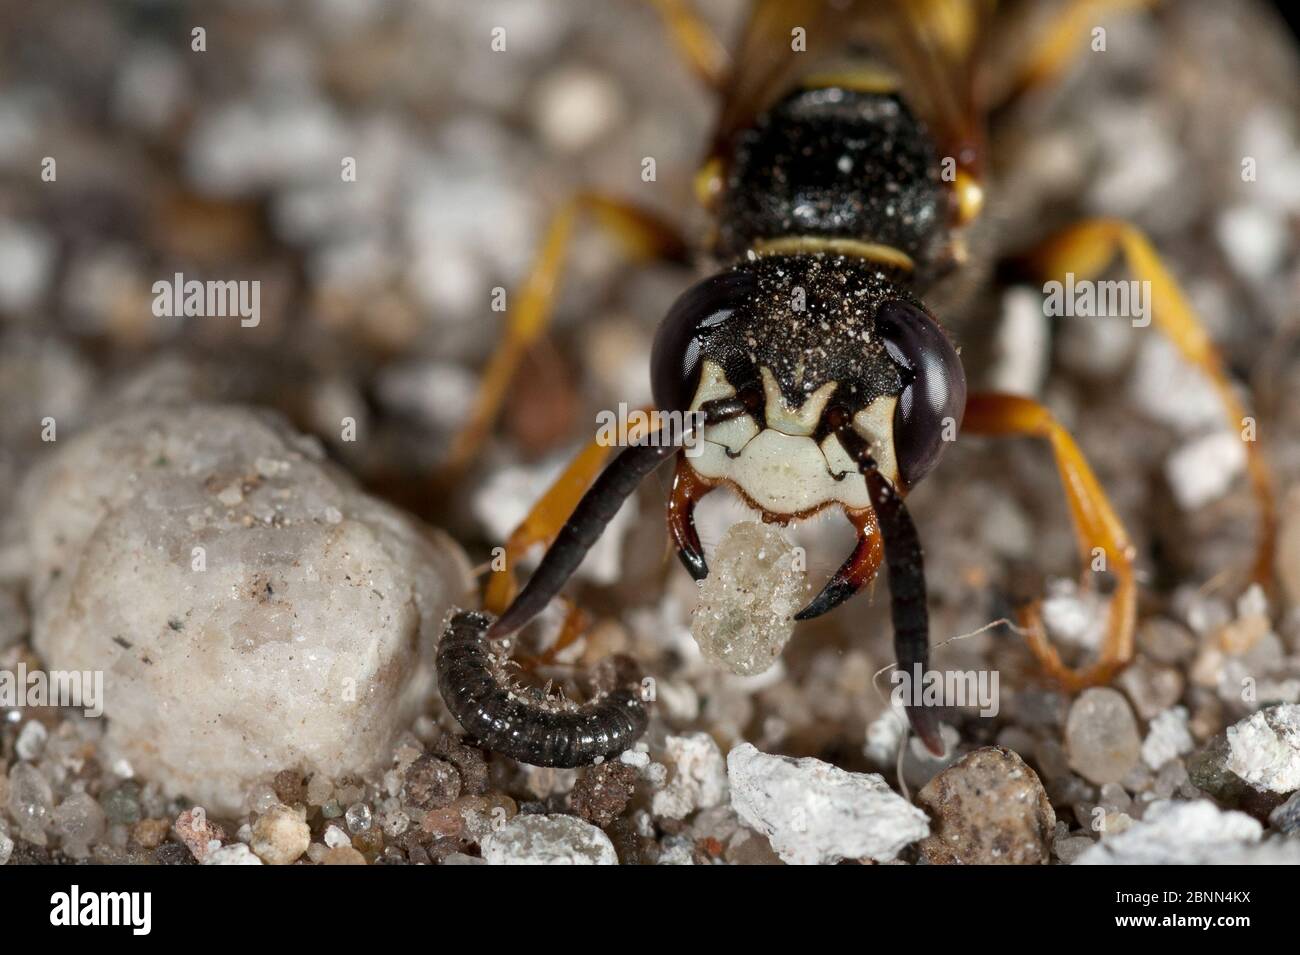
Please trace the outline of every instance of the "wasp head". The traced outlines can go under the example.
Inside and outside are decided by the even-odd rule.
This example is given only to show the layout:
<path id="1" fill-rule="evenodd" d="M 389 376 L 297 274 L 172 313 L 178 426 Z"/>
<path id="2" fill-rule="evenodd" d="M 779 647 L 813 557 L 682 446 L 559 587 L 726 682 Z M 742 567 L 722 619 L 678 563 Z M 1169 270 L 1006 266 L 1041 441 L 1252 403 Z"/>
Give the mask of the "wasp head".
<path id="1" fill-rule="evenodd" d="M 848 426 L 867 443 L 878 471 L 903 493 L 931 470 L 960 425 L 966 394 L 964 370 L 952 342 L 922 304 L 873 263 L 858 258 L 828 255 L 777 255 L 752 258 L 697 284 L 678 299 L 658 332 L 651 359 L 656 404 L 663 410 L 697 411 L 709 401 L 740 396 L 751 413 L 704 428 L 702 444 L 690 465 L 705 480 L 731 485 L 771 520 L 786 521 L 837 503 L 852 510 L 871 506 L 866 483 L 837 433 Z"/>

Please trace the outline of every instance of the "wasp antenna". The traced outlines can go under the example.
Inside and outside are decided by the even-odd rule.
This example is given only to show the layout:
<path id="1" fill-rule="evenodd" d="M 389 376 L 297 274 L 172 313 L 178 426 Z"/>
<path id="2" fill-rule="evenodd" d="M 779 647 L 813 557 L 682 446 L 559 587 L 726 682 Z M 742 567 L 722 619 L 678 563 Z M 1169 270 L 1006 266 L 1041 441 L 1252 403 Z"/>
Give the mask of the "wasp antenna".
<path id="1" fill-rule="evenodd" d="M 910 674 L 919 666 L 922 673 L 928 669 L 929 653 L 927 596 L 923 557 L 918 533 L 898 491 L 879 470 L 866 442 L 849 426 L 836 431 L 841 444 L 855 460 L 866 481 L 884 544 L 884 558 L 889 574 L 895 654 L 898 666 Z M 944 751 L 937 715 L 933 709 L 909 705 L 905 708 L 911 725 L 933 755 L 942 755 Z"/>

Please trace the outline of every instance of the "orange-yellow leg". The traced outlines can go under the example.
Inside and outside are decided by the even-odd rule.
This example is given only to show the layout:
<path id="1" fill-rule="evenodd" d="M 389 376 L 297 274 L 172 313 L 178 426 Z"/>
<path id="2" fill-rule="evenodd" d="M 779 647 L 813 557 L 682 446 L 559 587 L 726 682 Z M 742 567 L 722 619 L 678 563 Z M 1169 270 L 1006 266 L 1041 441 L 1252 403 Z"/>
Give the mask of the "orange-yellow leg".
<path id="1" fill-rule="evenodd" d="M 484 597 L 484 606 L 491 614 L 500 615 L 518 593 L 518 584 L 514 574 L 514 565 L 532 548 L 538 545 L 549 546 L 599 473 L 611 450 L 600 438 L 594 438 L 570 462 L 507 539 L 497 567 L 489 580 Z M 631 421 L 626 435 L 621 436 L 624 442 L 633 443 L 658 428 L 660 420 L 650 407 L 634 417 L 648 424 L 648 430 L 637 428 L 636 423 Z M 576 625 L 573 608 L 566 623 L 566 629 Z"/>
<path id="2" fill-rule="evenodd" d="M 485 370 L 471 412 L 459 433 L 453 439 L 447 468 L 452 474 L 469 464 L 491 431 L 511 383 L 526 352 L 547 330 L 558 294 L 558 286 L 577 224 L 586 215 L 609 233 L 633 260 L 659 259 L 685 261 L 687 246 L 677 230 L 655 215 L 623 201 L 595 193 L 581 192 L 569 200 L 554 214 L 546 230 L 542 245 L 520 290 L 506 301 L 507 326 L 502 340 Z"/>
<path id="3" fill-rule="evenodd" d="M 650 0 L 663 22 L 678 53 L 696 75 L 709 87 L 720 91 L 730 72 L 730 59 L 725 46 L 721 43 L 708 23 L 698 14 L 690 0 Z"/>
<path id="4" fill-rule="evenodd" d="M 1075 528 L 1077 542 L 1085 567 L 1095 567 L 1098 550 L 1104 556 L 1105 566 L 1117 583 L 1110 604 L 1106 635 L 1097 660 L 1089 667 L 1079 670 L 1067 667 L 1047 638 L 1037 602 L 1022 611 L 1021 623 L 1027 631 L 1030 648 L 1048 674 L 1070 691 L 1108 682 L 1132 660 L 1136 614 L 1136 584 L 1133 565 L 1134 549 L 1125 530 L 1074 439 L 1043 406 L 1029 398 L 1003 394 L 975 394 L 968 399 L 963 424 L 966 433 L 994 436 L 1032 436 L 1046 439 L 1051 446 Z M 1083 585 L 1090 585 L 1085 572 Z"/>
<path id="5" fill-rule="evenodd" d="M 484 607 L 492 614 L 499 615 L 516 595 L 518 586 L 513 567 L 533 546 L 549 544 L 601 469 L 610 449 L 593 439 L 570 463 L 507 539 L 498 567 L 489 580 L 484 597 Z"/>
<path id="6" fill-rule="evenodd" d="M 1122 253 L 1130 271 L 1138 281 L 1149 282 L 1152 325 L 1166 336 L 1186 359 L 1208 376 L 1221 398 L 1230 427 L 1245 441 L 1247 472 L 1261 515 L 1256 554 L 1252 566 L 1252 579 L 1267 588 L 1272 584 L 1276 520 L 1272 474 L 1257 440 L 1257 429 L 1226 373 L 1218 353 L 1193 308 L 1145 235 L 1133 225 L 1120 220 L 1088 220 L 1072 227 L 1050 241 L 1030 260 L 1044 279 L 1063 280 L 1067 272 L 1073 272 L 1076 280 L 1093 279 L 1102 274 L 1118 253 Z"/>
<path id="7" fill-rule="evenodd" d="M 538 667 L 553 665 L 559 653 L 577 641 L 586 631 L 590 622 L 586 613 L 577 605 L 566 600 L 567 606 L 566 616 L 560 632 L 553 643 L 538 655 L 531 657 L 518 657 L 518 661 L 525 669 L 534 670 Z"/>
<path id="8" fill-rule="evenodd" d="M 1159 0 L 1066 0 L 1047 15 L 1046 20 L 1021 47 L 1023 51 L 1004 75 L 1001 88 L 990 91 L 995 102 L 1004 102 L 1015 95 L 1046 86 L 1058 80 L 1083 53 L 1089 49 L 1093 31 L 1103 19 L 1118 13 L 1152 7 Z"/>

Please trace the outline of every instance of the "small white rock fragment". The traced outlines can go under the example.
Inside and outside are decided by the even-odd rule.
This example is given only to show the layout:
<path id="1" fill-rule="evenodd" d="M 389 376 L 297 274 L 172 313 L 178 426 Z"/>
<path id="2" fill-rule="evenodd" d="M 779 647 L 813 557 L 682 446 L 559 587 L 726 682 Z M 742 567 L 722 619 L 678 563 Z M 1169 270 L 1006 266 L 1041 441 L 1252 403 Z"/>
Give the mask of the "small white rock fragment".
<path id="1" fill-rule="evenodd" d="M 255 854 L 265 862 L 272 865 L 287 865 L 293 863 L 306 852 L 310 844 L 310 831 L 302 812 L 285 805 L 276 805 L 260 816 L 253 825 L 250 847 Z"/>
<path id="2" fill-rule="evenodd" d="M 777 528 L 748 520 L 731 526 L 716 549 L 708 577 L 699 584 L 699 602 L 692 616 L 691 631 L 704 657 L 738 675 L 762 674 L 773 665 L 794 631 L 794 614 L 800 610 L 806 589 L 804 568 L 798 559 L 802 553 Z"/>
<path id="3" fill-rule="evenodd" d="M 906 732 L 905 718 L 900 712 L 890 709 L 867 725 L 864 754 L 873 765 L 882 768 L 893 768 L 896 764 L 899 750 Z"/>
<path id="4" fill-rule="evenodd" d="M 988 387 L 996 391 L 1033 396 L 1041 392 L 1047 364 L 1051 334 L 1041 295 L 1037 290 L 1017 285 L 1003 294 L 1001 319 L 997 329 L 994 345 L 996 358 L 988 374 Z"/>
<path id="5" fill-rule="evenodd" d="M 1049 581 L 1046 595 L 1041 605 L 1042 621 L 1055 640 L 1089 650 L 1097 650 L 1100 646 L 1107 626 L 1106 599 L 1095 590 L 1082 590 L 1074 579 L 1058 578 Z"/>
<path id="6" fill-rule="evenodd" d="M 48 732 L 43 724 L 34 719 L 28 721 L 20 732 L 15 744 L 15 752 L 20 760 L 33 761 L 37 760 L 44 748 L 48 736 Z"/>
<path id="7" fill-rule="evenodd" d="M 649 765 L 650 761 L 649 755 L 643 744 L 638 744 L 636 748 L 623 752 L 619 757 L 620 762 L 636 768 L 643 769 Z"/>
<path id="8" fill-rule="evenodd" d="M 1257 712 L 1226 730 L 1229 749 L 1227 768 L 1257 789 L 1286 794 L 1300 789 L 1300 704 L 1285 703 Z"/>
<path id="9" fill-rule="evenodd" d="M 1096 785 L 1121 781 L 1139 760 L 1141 753 L 1141 740 L 1132 710 L 1124 696 L 1111 688 L 1093 688 L 1084 691 L 1072 704 L 1067 718 L 1066 743 L 1070 767 Z"/>
<path id="10" fill-rule="evenodd" d="M 48 287 L 57 256 L 57 246 L 52 236 L 23 224 L 0 218 L 0 310 L 7 312 L 18 312 L 36 305 Z"/>
<path id="11" fill-rule="evenodd" d="M 1218 430 L 1195 439 L 1183 445 L 1167 459 L 1165 472 L 1175 499 L 1184 511 L 1193 511 L 1223 496 L 1232 486 L 1245 467 L 1246 456 L 1244 444 L 1237 432 Z"/>
<path id="12" fill-rule="evenodd" d="M 263 861 L 251 851 L 247 845 L 237 842 L 212 850 L 204 859 L 201 864 L 206 865 L 264 865 Z"/>
<path id="13" fill-rule="evenodd" d="M 519 814 L 484 838 L 481 846 L 483 859 L 491 865 L 616 865 L 618 861 L 612 842 L 602 830 L 574 816 L 534 814 Z"/>
<path id="14" fill-rule="evenodd" d="M 743 823 L 766 835 L 780 858 L 788 864 L 832 864 L 846 858 L 891 861 L 905 847 L 929 834 L 928 816 L 893 791 L 879 774 L 850 773 L 814 758 L 794 758 L 764 754 L 748 743 L 743 743 L 731 750 L 727 757 L 732 806 Z"/>
<path id="15" fill-rule="evenodd" d="M 1184 706 L 1174 706 L 1160 713 L 1151 720 L 1147 735 L 1142 745 L 1142 759 L 1151 769 L 1159 769 L 1168 762 L 1191 752 L 1196 746 L 1189 727 L 1189 712 Z"/>
<path id="16" fill-rule="evenodd" d="M 682 736 L 670 736 L 664 741 L 668 757 L 673 766 L 673 774 L 666 787 L 655 793 L 652 799 L 652 810 L 655 816 L 680 820 L 696 810 L 715 807 L 725 800 L 727 793 L 727 766 L 720 749 L 712 737 L 706 733 L 699 732 Z"/>
<path id="17" fill-rule="evenodd" d="M 74 859 L 86 859 L 90 854 L 90 847 L 101 839 L 106 829 L 106 817 L 98 802 L 86 792 L 70 794 L 54 811 L 54 827 L 62 839 L 62 848 L 64 853 Z"/>
<path id="18" fill-rule="evenodd" d="M 53 792 L 50 783 L 36 767 L 26 762 L 17 762 L 10 768 L 8 776 L 8 810 L 10 818 L 18 825 L 18 836 L 39 846 L 47 845 L 46 831 L 53 821 Z"/>
<path id="19" fill-rule="evenodd" d="M 1204 375 L 1181 356 L 1176 347 L 1163 336 L 1145 335 L 1133 365 L 1128 392 L 1134 407 L 1142 407 L 1144 415 L 1176 429 L 1180 434 L 1189 435 L 1220 427 L 1223 412 L 1221 399 Z"/>
<path id="20" fill-rule="evenodd" d="M 1075 864 L 1096 865 L 1300 864 L 1300 840 L 1263 840 L 1263 826 L 1245 813 L 1222 810 L 1208 800 L 1154 802 L 1147 809 L 1142 820 L 1135 822 L 1124 831 L 1104 839 L 1080 855 Z"/>
<path id="21" fill-rule="evenodd" d="M 1285 257 L 1289 242 L 1289 225 L 1286 211 L 1265 202 L 1252 204 L 1239 204 L 1226 209 L 1219 215 L 1215 225 L 1216 238 L 1236 272 L 1257 281 L 1265 279 L 1279 267 Z"/>
<path id="22" fill-rule="evenodd" d="M 542 77 L 535 90 L 535 115 L 539 133 L 546 142 L 558 151 L 572 153 L 592 148 L 619 119 L 624 108 L 616 86 L 611 77 L 602 72 L 583 66 L 565 66 Z"/>

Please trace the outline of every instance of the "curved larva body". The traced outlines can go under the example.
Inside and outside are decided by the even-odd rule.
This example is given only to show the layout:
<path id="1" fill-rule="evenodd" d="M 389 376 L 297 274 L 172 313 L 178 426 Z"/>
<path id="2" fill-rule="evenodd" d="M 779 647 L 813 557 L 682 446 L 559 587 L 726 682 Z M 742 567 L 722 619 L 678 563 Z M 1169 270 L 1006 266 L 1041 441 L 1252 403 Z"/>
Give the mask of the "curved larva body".
<path id="1" fill-rule="evenodd" d="M 573 708 L 554 709 L 523 699 L 503 682 L 486 633 L 493 619 L 483 613 L 461 610 L 452 617 L 439 644 L 436 661 L 440 691 L 448 708 L 470 737 L 492 750 L 532 765 L 569 768 L 611 758 L 629 748 L 644 732 L 649 718 L 637 683 L 625 685 Z"/>

